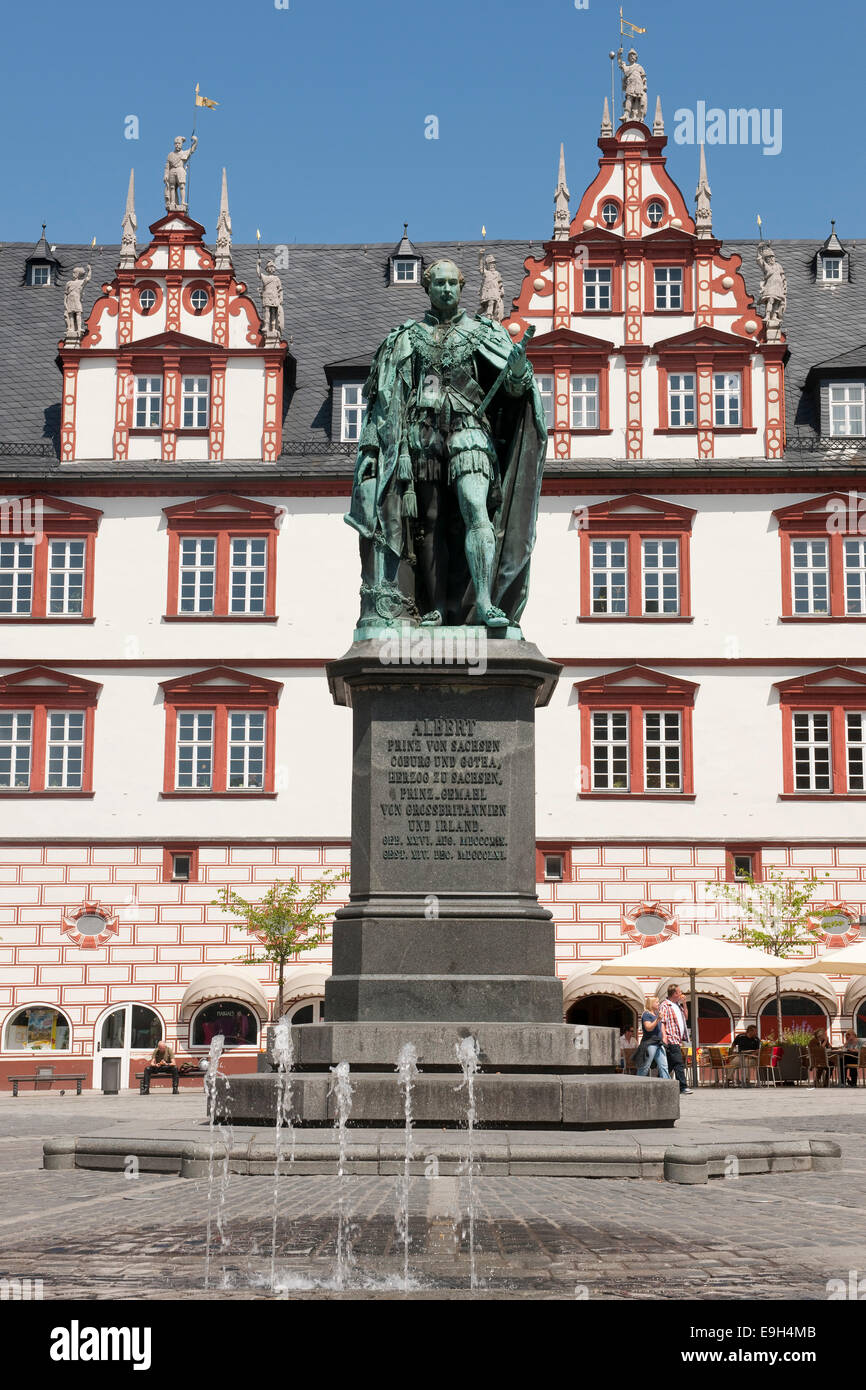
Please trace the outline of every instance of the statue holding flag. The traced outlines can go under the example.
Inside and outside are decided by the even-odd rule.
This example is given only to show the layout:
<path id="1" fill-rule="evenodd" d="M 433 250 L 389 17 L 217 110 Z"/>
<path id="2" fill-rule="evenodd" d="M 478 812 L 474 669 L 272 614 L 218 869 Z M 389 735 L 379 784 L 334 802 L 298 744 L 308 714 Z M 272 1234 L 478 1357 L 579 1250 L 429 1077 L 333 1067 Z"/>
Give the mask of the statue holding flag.
<path id="1" fill-rule="evenodd" d="M 647 80 L 644 68 L 639 64 L 637 51 L 633 48 L 629 50 L 627 63 L 622 62 L 622 45 L 618 52 L 618 64 L 623 74 L 622 82 L 624 102 L 622 121 L 644 121 L 647 113 L 648 102 L 647 91 Z"/>
<path id="2" fill-rule="evenodd" d="M 173 150 L 168 154 L 164 171 L 165 203 L 167 212 L 177 211 L 187 213 L 188 207 L 185 197 L 187 176 L 186 164 L 197 147 L 197 136 L 192 135 L 189 150 L 184 150 L 184 136 L 175 137 Z"/>

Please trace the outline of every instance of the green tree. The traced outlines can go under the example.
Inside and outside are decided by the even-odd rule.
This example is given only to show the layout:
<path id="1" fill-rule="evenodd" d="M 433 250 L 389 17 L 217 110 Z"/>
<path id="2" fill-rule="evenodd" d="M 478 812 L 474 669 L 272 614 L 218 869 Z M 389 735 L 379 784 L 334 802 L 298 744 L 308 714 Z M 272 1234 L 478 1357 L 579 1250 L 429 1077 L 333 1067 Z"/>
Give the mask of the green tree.
<path id="1" fill-rule="evenodd" d="M 733 883 L 710 882 L 707 886 L 709 892 L 738 906 L 751 921 L 743 921 L 723 939 L 756 948 L 782 958 L 789 956 L 802 957 L 806 946 L 813 945 L 822 933 L 824 927 L 811 925 L 808 918 L 822 915 L 815 908 L 812 897 L 819 882 L 817 877 L 790 877 L 769 869 L 765 879 L 757 883 L 752 875 L 743 875 Z M 778 1037 L 783 1033 L 780 978 L 776 975 L 775 984 Z"/>
<path id="2" fill-rule="evenodd" d="M 278 969 L 278 993 L 274 1018 L 281 1018 L 283 1011 L 284 977 L 286 963 L 304 952 L 316 949 L 329 941 L 332 912 L 318 910 L 335 885 L 348 877 L 348 869 L 338 874 L 327 874 L 305 888 L 294 879 L 274 884 L 259 903 L 250 903 L 228 887 L 224 888 L 212 905 L 243 919 L 232 926 L 257 938 L 257 946 L 251 943 L 246 953 L 235 959 L 244 964 L 276 963 Z"/>

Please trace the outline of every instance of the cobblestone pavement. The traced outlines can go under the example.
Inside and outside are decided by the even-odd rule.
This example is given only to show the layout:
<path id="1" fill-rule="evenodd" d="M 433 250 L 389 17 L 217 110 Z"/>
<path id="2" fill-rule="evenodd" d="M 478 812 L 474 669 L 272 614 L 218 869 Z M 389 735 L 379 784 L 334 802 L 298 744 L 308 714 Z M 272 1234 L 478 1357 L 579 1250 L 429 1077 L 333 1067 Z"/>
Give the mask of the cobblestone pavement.
<path id="1" fill-rule="evenodd" d="M 480 1297 L 626 1300 L 647 1295 L 643 1267 L 651 1260 L 664 1270 L 664 1298 L 712 1300 L 773 1299 L 824 1300 L 827 1280 L 866 1272 L 866 1093 L 798 1090 L 790 1092 L 705 1091 L 684 1101 L 683 1133 L 692 1118 L 751 1127 L 773 1125 L 783 1134 L 818 1133 L 837 1139 L 844 1153 L 841 1172 L 747 1176 L 693 1188 L 645 1181 L 491 1177 L 476 1179 L 475 1264 Z M 44 1137 L 83 1133 L 144 1117 L 153 1126 L 201 1118 L 202 1097 L 91 1096 L 0 1097 L 0 1278 L 42 1278 L 45 1299 L 274 1298 L 270 1286 L 273 1186 L 271 1178 L 230 1176 L 223 1194 L 219 1169 L 212 1180 L 210 1289 L 204 1288 L 209 1182 L 148 1174 L 132 1180 L 117 1172 L 41 1170 L 41 1147 Z M 395 1179 L 361 1176 L 344 1179 L 344 1195 L 353 1228 L 353 1263 L 344 1292 L 334 1290 L 339 1179 L 328 1177 L 283 1177 L 278 1188 L 277 1282 L 284 1298 L 402 1298 L 402 1251 L 395 1232 Z M 466 1178 L 416 1179 L 410 1185 L 410 1297 L 459 1298 L 470 1294 L 470 1264 Z M 223 1240 L 216 1220 L 222 1194 Z"/>

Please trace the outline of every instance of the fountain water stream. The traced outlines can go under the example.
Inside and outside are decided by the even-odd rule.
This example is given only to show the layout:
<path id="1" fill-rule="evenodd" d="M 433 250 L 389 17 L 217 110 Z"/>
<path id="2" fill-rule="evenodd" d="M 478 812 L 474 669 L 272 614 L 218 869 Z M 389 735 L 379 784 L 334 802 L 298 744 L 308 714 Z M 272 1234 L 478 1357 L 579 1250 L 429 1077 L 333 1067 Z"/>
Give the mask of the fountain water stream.
<path id="1" fill-rule="evenodd" d="M 220 1070 L 220 1060 L 225 1044 L 225 1036 L 219 1033 L 211 1040 L 204 1078 L 204 1089 L 206 1097 L 209 1122 L 208 1196 L 207 1207 L 206 1256 L 204 1289 L 210 1288 L 210 1265 L 213 1212 L 215 1136 L 218 1079 L 223 1075 Z M 222 1238 L 222 1205 L 224 1201 L 224 1183 L 217 1218 L 218 1229 Z"/>
<path id="2" fill-rule="evenodd" d="M 335 1100 L 335 1116 L 334 1125 L 338 1139 L 338 1171 L 339 1183 L 338 1206 L 338 1224 L 336 1246 L 335 1287 L 341 1291 L 345 1286 L 346 1278 L 353 1261 L 350 1218 L 347 1208 L 347 1126 L 351 1113 L 353 1089 L 351 1084 L 349 1063 L 344 1061 L 331 1068 L 332 1076 L 330 1091 Z"/>
<path id="3" fill-rule="evenodd" d="M 475 1080 L 479 1067 L 479 1047 L 476 1039 L 470 1034 L 455 1045 L 455 1052 L 464 1078 L 456 1090 L 467 1090 L 467 1154 L 460 1167 L 467 1180 L 466 1206 L 470 1263 L 470 1286 L 473 1291 L 477 1288 L 477 1280 L 475 1254 L 475 1231 L 477 1198 L 475 1189 L 474 1158 L 473 1146 L 476 1115 Z"/>
<path id="4" fill-rule="evenodd" d="M 414 1080 L 418 1075 L 417 1061 L 418 1057 L 417 1050 L 413 1044 L 407 1043 L 401 1047 L 397 1061 L 399 1084 L 403 1093 L 404 1117 L 404 1157 L 403 1170 L 397 1180 L 397 1203 L 396 1222 L 397 1238 L 403 1247 L 403 1289 L 409 1291 L 409 1249 L 410 1245 L 409 1222 L 410 1168 L 413 1153 L 412 1120 L 412 1103 L 411 1096 Z"/>
<path id="5" fill-rule="evenodd" d="M 283 1149 L 283 1129 L 288 1128 L 290 1145 L 290 1162 L 294 1163 L 294 1129 L 292 1123 L 292 1092 L 290 1075 L 293 1064 L 293 1046 L 290 1021 L 285 1016 L 276 1023 L 274 1030 L 273 1052 L 277 1065 L 277 1081 L 275 1127 L 275 1155 L 272 1226 L 270 1283 L 272 1290 L 275 1286 L 275 1273 L 278 1217 L 278 1192 L 280 1171 Z"/>

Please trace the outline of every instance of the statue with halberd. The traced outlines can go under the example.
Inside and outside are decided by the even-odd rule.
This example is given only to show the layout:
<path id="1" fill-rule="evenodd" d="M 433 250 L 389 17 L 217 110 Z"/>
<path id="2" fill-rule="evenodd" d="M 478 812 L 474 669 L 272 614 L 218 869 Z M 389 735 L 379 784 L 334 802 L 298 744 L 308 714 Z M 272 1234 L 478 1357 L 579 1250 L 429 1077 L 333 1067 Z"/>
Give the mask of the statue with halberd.
<path id="1" fill-rule="evenodd" d="M 368 406 L 361 432 L 350 507 L 345 519 L 360 535 L 362 578 L 358 636 L 406 622 L 434 627 L 476 624 L 491 630 L 516 629 L 526 603 L 547 435 L 542 404 L 525 348 L 533 329 L 517 344 L 494 319 L 466 314 L 459 304 L 465 278 L 453 261 L 441 260 L 426 268 L 423 279 L 431 304 L 422 321 L 409 320 L 390 333 L 377 350 L 365 390 Z"/>

